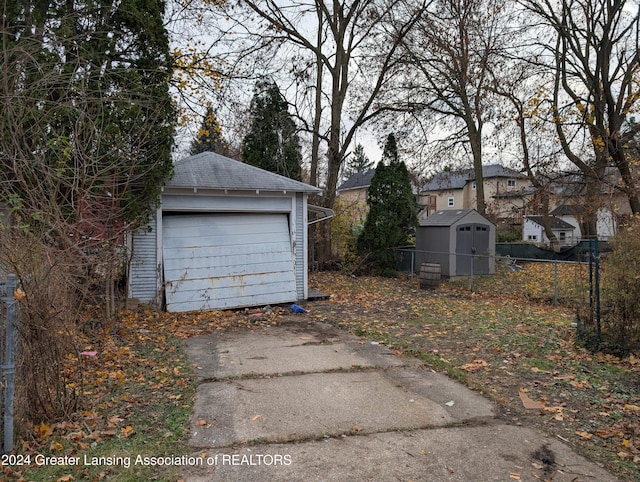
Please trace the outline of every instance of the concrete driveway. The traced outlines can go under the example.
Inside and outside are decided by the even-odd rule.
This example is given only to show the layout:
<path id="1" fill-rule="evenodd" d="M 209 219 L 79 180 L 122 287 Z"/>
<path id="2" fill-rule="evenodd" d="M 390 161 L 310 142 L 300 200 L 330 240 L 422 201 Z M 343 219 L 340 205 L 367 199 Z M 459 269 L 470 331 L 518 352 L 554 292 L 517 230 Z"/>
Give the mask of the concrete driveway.
<path id="1" fill-rule="evenodd" d="M 352 336 L 331 326 L 307 321 L 304 315 L 282 317 L 280 325 L 192 338 L 186 341 L 186 349 L 200 382 L 197 390 L 189 442 L 194 458 L 183 474 L 186 481 L 354 480 L 451 481 L 615 481 L 615 477 L 577 454 L 558 440 L 523 427 L 506 424 L 496 417 L 492 403 L 461 385 L 424 367 L 418 360 L 397 357 L 384 346 Z"/>

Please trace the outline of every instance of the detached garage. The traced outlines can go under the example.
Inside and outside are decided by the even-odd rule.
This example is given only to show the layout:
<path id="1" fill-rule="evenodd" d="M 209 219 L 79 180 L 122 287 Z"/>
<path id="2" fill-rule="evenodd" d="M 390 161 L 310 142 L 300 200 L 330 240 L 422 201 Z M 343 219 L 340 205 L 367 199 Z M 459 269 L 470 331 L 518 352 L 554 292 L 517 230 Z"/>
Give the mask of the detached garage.
<path id="1" fill-rule="evenodd" d="M 317 188 L 207 151 L 175 163 L 173 177 L 163 188 L 160 207 L 147 229 L 132 234 L 128 240 L 132 254 L 129 271 L 129 297 L 158 306 L 164 303 L 167 311 L 176 312 L 256 306 L 289 302 L 306 299 L 308 294 L 307 281 L 307 196 L 321 191 Z"/>

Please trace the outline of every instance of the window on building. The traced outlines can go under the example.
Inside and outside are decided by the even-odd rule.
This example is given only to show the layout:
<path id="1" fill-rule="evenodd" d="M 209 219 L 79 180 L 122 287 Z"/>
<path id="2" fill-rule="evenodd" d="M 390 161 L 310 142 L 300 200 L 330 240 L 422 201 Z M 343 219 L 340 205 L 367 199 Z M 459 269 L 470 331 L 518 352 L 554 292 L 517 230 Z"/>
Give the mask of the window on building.
<path id="1" fill-rule="evenodd" d="M 449 197 L 447 202 L 448 207 L 454 207 L 454 197 Z"/>
<path id="2" fill-rule="evenodd" d="M 559 232 L 559 237 L 560 241 L 562 241 L 566 240 L 566 232 Z"/>
<path id="3" fill-rule="evenodd" d="M 537 239 L 537 235 L 528 235 L 528 240 L 532 241 L 536 241 Z"/>
<path id="4" fill-rule="evenodd" d="M 516 187 L 516 180 L 514 179 L 508 179 L 507 182 L 507 186 L 510 187 Z"/>

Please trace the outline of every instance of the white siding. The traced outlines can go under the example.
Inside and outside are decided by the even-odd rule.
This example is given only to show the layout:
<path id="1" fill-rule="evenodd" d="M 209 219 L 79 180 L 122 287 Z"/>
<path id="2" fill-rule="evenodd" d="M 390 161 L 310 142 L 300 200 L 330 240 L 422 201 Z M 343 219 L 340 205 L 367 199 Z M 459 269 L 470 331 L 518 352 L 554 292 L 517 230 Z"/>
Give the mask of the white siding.
<path id="1" fill-rule="evenodd" d="M 306 243 L 307 217 L 306 209 L 304 209 L 303 196 L 302 192 L 296 195 L 295 208 L 295 217 L 294 221 L 295 231 L 295 251 L 295 268 L 297 295 L 297 300 L 305 300 L 308 294 L 307 285 L 307 247 Z"/>
<path id="2" fill-rule="evenodd" d="M 523 227 L 523 240 L 525 241 L 537 243 L 548 243 L 549 242 L 546 236 L 545 236 L 543 227 L 536 223 L 526 218 L 525 217 Z"/>
<path id="3" fill-rule="evenodd" d="M 160 272 L 159 267 L 159 261 L 157 258 L 157 239 L 158 235 L 156 219 L 154 216 L 148 224 L 148 229 L 142 229 L 135 232 L 130 236 L 129 247 L 132 253 L 131 259 L 129 265 L 129 274 L 128 297 L 137 299 L 144 303 L 158 304 L 159 290 L 160 286 L 159 277 Z"/>

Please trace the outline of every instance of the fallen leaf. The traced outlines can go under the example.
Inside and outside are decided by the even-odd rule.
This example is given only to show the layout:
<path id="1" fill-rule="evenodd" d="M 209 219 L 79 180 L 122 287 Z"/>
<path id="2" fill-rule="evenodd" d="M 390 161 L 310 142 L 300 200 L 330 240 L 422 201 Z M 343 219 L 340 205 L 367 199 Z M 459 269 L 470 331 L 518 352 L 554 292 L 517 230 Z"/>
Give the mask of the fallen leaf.
<path id="1" fill-rule="evenodd" d="M 73 476 L 70 474 L 69 474 L 56 479 L 56 482 L 67 482 L 75 480 Z"/>
<path id="2" fill-rule="evenodd" d="M 475 371 L 488 366 L 488 363 L 484 360 L 475 360 L 474 362 L 463 365 L 460 368 L 463 370 L 471 372 Z"/>
<path id="3" fill-rule="evenodd" d="M 254 416 L 254 418 L 253 416 L 251 420 L 254 421 L 259 420 L 257 419 L 261 418 L 261 415 L 259 414 L 257 415 Z"/>
<path id="4" fill-rule="evenodd" d="M 521 390 L 518 392 L 522 402 L 525 409 L 544 409 L 544 404 L 538 401 L 536 401 L 532 399 Z"/>
<path id="5" fill-rule="evenodd" d="M 64 449 L 64 447 L 61 443 L 57 442 L 52 442 L 50 446 L 50 450 L 53 451 L 59 451 Z"/>
<path id="6" fill-rule="evenodd" d="M 119 417 L 115 416 L 114 417 L 110 417 L 108 420 L 107 426 L 110 427 L 114 427 L 120 424 L 121 420 Z"/>
<path id="7" fill-rule="evenodd" d="M 561 375 L 553 377 L 554 380 L 571 380 L 575 378 L 575 375 L 571 374 L 563 374 L 565 375 Z"/>
<path id="8" fill-rule="evenodd" d="M 589 440 L 593 437 L 593 434 L 589 433 L 585 431 L 577 431 L 574 433 L 582 438 L 582 439 Z"/>
<path id="9" fill-rule="evenodd" d="M 582 388 L 590 388 L 591 386 L 587 381 L 583 381 L 579 382 L 574 380 L 569 381 L 569 383 L 573 387 L 581 389 Z"/>
<path id="10" fill-rule="evenodd" d="M 521 480 L 520 474 L 519 473 L 515 473 L 511 472 L 509 474 L 510 479 L 519 480 Z"/>
<path id="11" fill-rule="evenodd" d="M 132 426 L 131 425 L 127 425 L 126 427 L 121 428 L 121 436 L 124 438 L 128 438 L 136 434 Z"/>
<path id="12" fill-rule="evenodd" d="M 45 438 L 53 433 L 53 427 L 43 422 L 41 424 L 37 425 L 34 427 L 34 431 L 38 439 L 42 439 Z"/>
<path id="13" fill-rule="evenodd" d="M 633 411 L 640 412 L 640 406 L 629 404 L 625 404 L 624 407 L 624 409 Z"/>
<path id="14" fill-rule="evenodd" d="M 204 426 L 208 425 L 208 422 L 206 420 L 200 419 L 202 420 L 198 420 L 196 423 L 197 426 Z"/>

